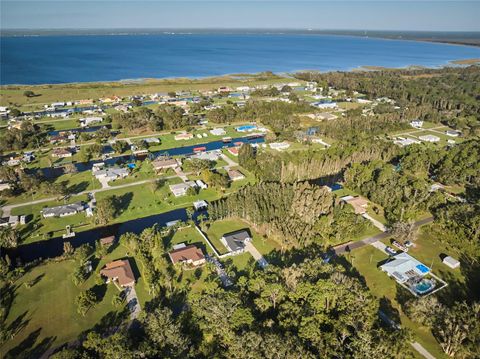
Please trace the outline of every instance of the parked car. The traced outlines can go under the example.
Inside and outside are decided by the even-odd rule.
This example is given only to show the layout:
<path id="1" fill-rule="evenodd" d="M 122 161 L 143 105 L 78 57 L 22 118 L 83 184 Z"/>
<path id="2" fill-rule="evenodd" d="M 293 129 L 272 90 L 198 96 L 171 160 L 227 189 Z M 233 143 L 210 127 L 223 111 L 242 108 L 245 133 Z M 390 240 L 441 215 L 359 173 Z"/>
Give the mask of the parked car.
<path id="1" fill-rule="evenodd" d="M 397 254 L 396 250 L 393 248 L 389 246 L 388 245 L 385 249 L 385 250 L 389 255 L 393 255 L 392 256 Z"/>
<path id="2" fill-rule="evenodd" d="M 411 241 L 407 241 L 403 244 L 408 248 L 409 248 L 413 246 L 413 243 Z"/>

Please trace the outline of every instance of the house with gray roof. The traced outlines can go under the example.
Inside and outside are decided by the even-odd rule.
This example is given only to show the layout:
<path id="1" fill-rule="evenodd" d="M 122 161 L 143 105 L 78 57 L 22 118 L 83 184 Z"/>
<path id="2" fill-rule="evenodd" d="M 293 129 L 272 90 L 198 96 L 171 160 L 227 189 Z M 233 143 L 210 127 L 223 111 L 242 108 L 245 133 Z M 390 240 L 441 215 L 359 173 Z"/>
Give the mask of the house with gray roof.
<path id="1" fill-rule="evenodd" d="M 106 179 L 109 181 L 113 181 L 119 178 L 123 178 L 127 177 L 129 173 L 128 169 L 124 168 L 120 168 L 112 167 L 113 168 L 108 168 L 97 170 L 93 170 L 92 172 L 95 177 L 100 180 L 101 179 Z"/>
<path id="2" fill-rule="evenodd" d="M 77 202 L 75 203 L 52 207 L 47 207 L 42 210 L 41 213 L 44 218 L 57 217 L 63 217 L 73 215 L 81 212 L 85 210 L 85 205 L 81 202 Z"/>
<path id="3" fill-rule="evenodd" d="M 221 241 L 228 250 L 233 254 L 237 254 L 241 253 L 245 250 L 245 246 L 246 242 L 252 241 L 250 234 L 247 230 L 243 229 L 236 231 L 232 232 L 222 235 Z"/>

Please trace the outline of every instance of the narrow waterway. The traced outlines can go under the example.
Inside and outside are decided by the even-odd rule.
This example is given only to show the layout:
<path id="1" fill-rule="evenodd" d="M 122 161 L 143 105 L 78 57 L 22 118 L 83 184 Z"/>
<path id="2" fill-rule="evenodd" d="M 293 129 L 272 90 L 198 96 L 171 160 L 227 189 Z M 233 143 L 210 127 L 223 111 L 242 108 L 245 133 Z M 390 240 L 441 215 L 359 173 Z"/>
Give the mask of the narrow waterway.
<path id="1" fill-rule="evenodd" d="M 21 245 L 17 248 L 8 252 L 12 259 L 17 257 L 24 263 L 30 262 L 39 259 L 43 259 L 54 258 L 62 255 L 64 242 L 69 241 L 75 249 L 84 244 L 89 244 L 93 246 L 100 239 L 109 236 L 114 235 L 117 240 L 123 234 L 130 232 L 138 234 L 147 228 L 157 225 L 160 227 L 166 226 L 168 222 L 179 220 L 184 222 L 188 219 L 186 209 L 182 208 L 167 212 L 133 220 L 105 227 L 97 228 L 77 233 L 74 238 L 63 239 L 61 236 L 47 240 L 39 241 L 27 244 Z M 193 220 L 201 213 L 207 214 L 206 210 L 201 212 L 194 212 Z"/>
<path id="2" fill-rule="evenodd" d="M 150 153 L 149 157 L 153 159 L 159 156 L 186 156 L 194 154 L 194 148 L 201 147 L 205 147 L 205 151 L 219 150 L 225 147 L 234 147 L 236 142 L 256 144 L 257 143 L 262 143 L 265 141 L 264 137 L 256 137 L 254 138 L 247 136 L 246 137 L 234 138 L 230 143 L 224 143 L 222 140 L 188 146 L 178 147 L 157 151 Z M 93 160 L 86 163 L 74 163 L 75 166 L 78 172 L 82 172 L 91 170 L 94 164 L 102 162 L 108 166 L 112 166 L 118 164 L 140 159 L 129 155 L 115 156 L 105 160 Z M 54 179 L 64 174 L 63 167 L 46 167 L 40 169 L 44 176 L 49 179 Z"/>

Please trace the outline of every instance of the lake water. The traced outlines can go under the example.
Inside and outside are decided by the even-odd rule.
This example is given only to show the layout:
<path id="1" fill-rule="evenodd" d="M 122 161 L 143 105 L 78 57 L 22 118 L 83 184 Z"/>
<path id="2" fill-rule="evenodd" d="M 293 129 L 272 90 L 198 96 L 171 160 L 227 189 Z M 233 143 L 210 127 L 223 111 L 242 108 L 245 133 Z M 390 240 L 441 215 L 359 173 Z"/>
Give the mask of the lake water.
<path id="1" fill-rule="evenodd" d="M 30 84 L 105 81 L 145 78 L 190 77 L 201 77 L 235 73 L 251 73 L 263 71 L 284 72 L 309 69 L 324 71 L 335 70 L 348 70 L 365 65 L 400 67 L 419 65 L 431 67 L 445 65 L 451 60 L 480 57 L 480 48 L 443 44 L 328 35 L 268 34 L 208 34 L 166 35 L 130 35 L 1 37 L 1 84 Z"/>

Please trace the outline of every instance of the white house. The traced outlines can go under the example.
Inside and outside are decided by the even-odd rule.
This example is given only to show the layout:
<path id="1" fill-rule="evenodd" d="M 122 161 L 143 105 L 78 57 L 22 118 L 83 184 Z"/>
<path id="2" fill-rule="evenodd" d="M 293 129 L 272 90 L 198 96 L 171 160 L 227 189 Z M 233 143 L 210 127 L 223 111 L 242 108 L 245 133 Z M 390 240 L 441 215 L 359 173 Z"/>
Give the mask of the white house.
<path id="1" fill-rule="evenodd" d="M 101 117 L 87 117 L 79 119 L 81 127 L 86 127 L 93 123 L 99 123 L 103 121 L 103 118 Z"/>
<path id="2" fill-rule="evenodd" d="M 440 138 L 436 136 L 432 135 L 425 135 L 423 136 L 419 136 L 419 139 L 426 142 L 430 142 L 432 143 L 439 142 L 440 140 Z"/>
<path id="3" fill-rule="evenodd" d="M 212 135 L 217 136 L 222 136 L 226 134 L 226 131 L 222 128 L 215 128 L 209 131 Z"/>
<path id="4" fill-rule="evenodd" d="M 335 109 L 338 107 L 336 102 L 315 102 L 311 104 L 313 106 L 322 109 Z"/>
<path id="5" fill-rule="evenodd" d="M 270 148 L 275 150 L 280 151 L 288 149 L 290 146 L 290 144 L 286 142 L 280 142 L 276 143 L 271 143 L 269 144 Z"/>
<path id="6" fill-rule="evenodd" d="M 423 121 L 419 120 L 414 120 L 410 122 L 410 125 L 415 128 L 422 128 L 423 126 Z"/>
<path id="7" fill-rule="evenodd" d="M 124 178 L 128 176 L 129 172 L 128 169 L 124 168 L 107 168 L 105 169 L 95 170 L 91 173 L 98 179 L 108 179 L 108 181 L 113 181 L 120 178 Z"/>
<path id="8" fill-rule="evenodd" d="M 188 182 L 178 184 L 170 185 L 169 187 L 170 191 L 174 194 L 175 197 L 178 197 L 186 195 L 189 188 L 193 188 L 197 187 L 197 184 L 193 181 L 186 181 Z"/>
<path id="9" fill-rule="evenodd" d="M 396 281 L 400 283 L 406 283 L 409 279 L 417 277 L 422 277 L 429 273 L 430 269 L 420 262 L 413 257 L 406 253 L 402 252 L 394 256 L 392 261 L 390 261 L 380 266 L 380 269 L 385 272 L 390 276 L 395 278 Z"/>
<path id="10" fill-rule="evenodd" d="M 207 189 L 208 187 L 207 185 L 204 181 L 200 180 L 196 180 L 195 182 L 198 187 L 202 189 Z"/>

